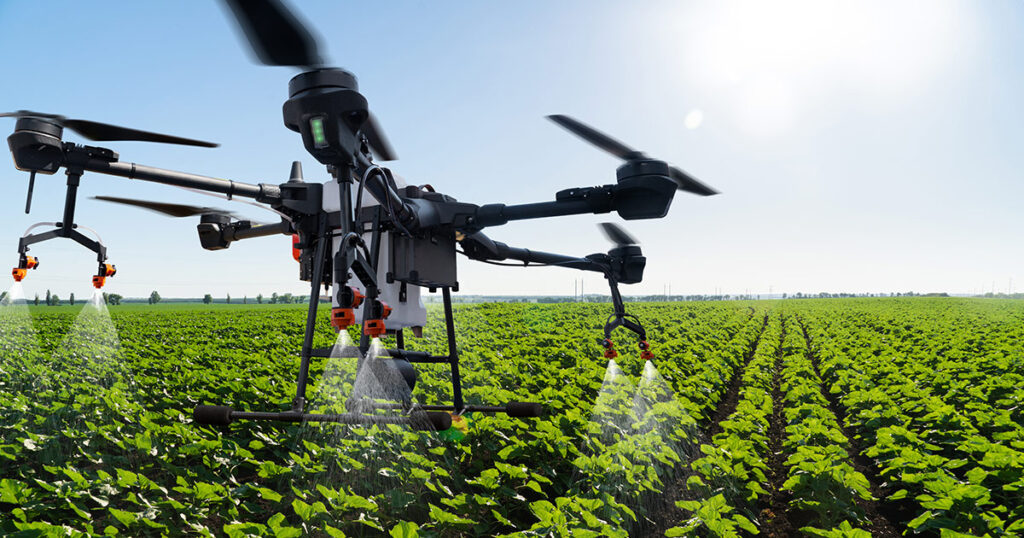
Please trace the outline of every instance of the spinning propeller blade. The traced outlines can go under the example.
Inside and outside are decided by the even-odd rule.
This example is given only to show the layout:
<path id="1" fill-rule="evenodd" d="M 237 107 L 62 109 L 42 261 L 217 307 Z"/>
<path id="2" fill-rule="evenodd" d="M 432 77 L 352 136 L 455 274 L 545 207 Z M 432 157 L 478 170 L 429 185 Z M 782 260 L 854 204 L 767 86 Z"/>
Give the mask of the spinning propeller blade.
<path id="1" fill-rule="evenodd" d="M 607 238 L 618 246 L 625 246 L 638 245 L 639 243 L 635 238 L 621 227 L 613 223 L 606 222 L 598 224 L 599 225 Z"/>
<path id="2" fill-rule="evenodd" d="M 0 113 L 0 117 L 30 117 L 46 119 L 59 124 L 63 127 L 73 130 L 89 140 L 98 141 L 143 141 L 205 147 L 219 147 L 216 143 L 139 130 L 86 120 L 69 118 L 59 115 L 20 110 L 16 112 L 6 113 Z"/>
<path id="3" fill-rule="evenodd" d="M 205 214 L 217 214 L 235 217 L 236 215 L 232 212 L 217 208 L 196 206 L 181 204 L 148 201 L 125 198 L 105 196 L 94 196 L 93 199 L 98 200 L 140 207 L 174 217 L 186 217 L 197 216 Z"/>
<path id="4" fill-rule="evenodd" d="M 548 118 L 564 128 L 603 150 L 611 154 L 624 160 L 628 160 L 636 158 L 642 158 L 644 154 L 627 146 L 621 142 L 612 138 L 609 136 L 568 116 L 562 115 L 549 115 Z"/>
<path id="5" fill-rule="evenodd" d="M 362 130 L 371 148 L 381 161 L 392 161 L 398 159 L 397 155 L 384 134 L 376 117 L 371 113 L 367 118 L 363 125 Z"/>
<path id="6" fill-rule="evenodd" d="M 225 0 L 231 10 L 259 61 L 267 65 L 291 66 L 309 68 L 319 67 L 324 63 L 319 53 L 316 40 L 306 26 L 279 0 Z"/>
<path id="7" fill-rule="evenodd" d="M 225 0 L 247 39 L 252 50 L 260 62 L 267 65 L 290 66 L 308 69 L 323 68 L 325 61 L 318 49 L 317 39 L 306 25 L 280 0 Z M 362 131 L 378 160 L 383 161 L 397 160 L 397 155 L 387 139 L 378 121 L 371 113 L 362 126 Z"/>
<path id="8" fill-rule="evenodd" d="M 548 115 L 549 119 L 566 129 L 601 149 L 626 161 L 649 158 L 644 153 L 636 150 L 585 124 L 566 115 Z M 679 190 L 703 196 L 709 196 L 719 193 L 715 190 L 702 183 L 675 166 L 670 166 L 670 177 L 676 181 Z"/>

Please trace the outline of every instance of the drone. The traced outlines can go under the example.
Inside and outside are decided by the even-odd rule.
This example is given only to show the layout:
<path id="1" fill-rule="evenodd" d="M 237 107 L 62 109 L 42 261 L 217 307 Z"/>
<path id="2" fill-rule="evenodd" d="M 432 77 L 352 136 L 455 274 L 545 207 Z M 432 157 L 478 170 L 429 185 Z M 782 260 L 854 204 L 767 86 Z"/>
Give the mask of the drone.
<path id="1" fill-rule="evenodd" d="M 30 173 L 25 211 L 29 214 L 36 174 L 53 175 L 63 168 L 68 182 L 62 220 L 35 224 L 18 241 L 19 264 L 11 273 L 19 283 L 40 261 L 29 253 L 31 246 L 56 238 L 69 238 L 97 254 L 98 269 L 91 282 L 98 289 L 117 273 L 102 242 L 81 232 L 91 230 L 74 223 L 77 189 L 85 171 L 140 180 L 249 200 L 280 215 L 280 223 L 253 223 L 221 209 L 116 197 L 96 197 L 103 201 L 145 208 L 176 217 L 200 216 L 197 232 L 204 250 L 228 249 L 234 241 L 277 235 L 292 235 L 292 254 L 299 265 L 299 278 L 311 288 L 294 398 L 287 412 L 243 412 L 224 405 L 196 405 L 192 415 L 197 424 L 224 426 L 243 420 L 361 424 L 403 424 L 422 429 L 447 430 L 455 417 L 468 412 L 499 413 L 522 418 L 542 416 L 545 408 L 537 402 L 508 402 L 501 405 L 467 405 L 463 396 L 450 293 L 459 291 L 456 260 L 458 253 L 474 261 L 501 265 L 558 267 L 600 273 L 609 283 L 613 307 L 600 340 L 606 358 L 617 357 L 611 333 L 620 327 L 636 335 L 643 360 L 653 358 L 641 320 L 626 312 L 618 285 L 640 283 L 647 262 L 636 239 L 614 223 L 602 223 L 602 229 L 615 246 L 608 251 L 579 257 L 510 246 L 485 236 L 484 230 L 520 220 L 615 212 L 625 220 L 665 218 L 677 190 L 707 197 L 717 192 L 676 167 L 634 149 L 570 117 L 552 114 L 548 119 L 623 161 L 612 184 L 564 189 L 556 193 L 554 201 L 511 205 L 467 203 L 427 186 L 412 185 L 380 163 L 398 159 L 351 72 L 326 65 L 308 28 L 279 0 L 225 0 L 260 63 L 300 68 L 301 72 L 290 79 L 283 114 L 285 127 L 301 135 L 304 148 L 325 168 L 331 179 L 323 183 L 306 182 L 299 162 L 293 162 L 289 179 L 281 184 L 253 184 L 123 162 L 111 149 L 63 141 L 65 129 L 93 141 L 144 141 L 212 148 L 218 144 L 45 113 L 21 111 L 1 115 L 16 118 L 15 131 L 7 138 L 16 168 Z M 321 286 L 331 297 L 330 321 L 337 332 L 360 324 L 359 350 L 365 357 L 373 338 L 393 334 L 396 345 L 382 359 L 358 358 L 357 372 L 368 367 L 376 377 L 401 386 L 400 394 L 410 395 L 418 376 L 414 364 L 447 364 L 451 374 L 451 405 L 416 405 L 407 397 L 349 399 L 344 414 L 309 413 L 306 394 L 312 358 L 330 358 L 332 348 L 313 348 Z M 428 315 L 421 299 L 422 290 L 442 294 L 448 354 L 437 355 L 405 348 L 405 330 L 420 337 Z"/>

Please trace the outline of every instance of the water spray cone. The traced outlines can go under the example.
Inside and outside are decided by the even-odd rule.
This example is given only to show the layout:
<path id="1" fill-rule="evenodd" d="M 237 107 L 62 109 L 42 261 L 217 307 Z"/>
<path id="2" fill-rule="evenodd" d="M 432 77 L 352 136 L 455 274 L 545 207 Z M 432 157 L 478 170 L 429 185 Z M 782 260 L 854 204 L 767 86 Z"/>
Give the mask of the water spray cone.
<path id="1" fill-rule="evenodd" d="M 412 404 L 412 391 L 415 385 L 416 377 L 415 371 L 408 362 L 398 359 L 391 359 L 379 338 L 372 338 L 365 358 L 358 369 L 349 401 L 354 403 L 359 402 L 368 402 L 397 403 Z"/>

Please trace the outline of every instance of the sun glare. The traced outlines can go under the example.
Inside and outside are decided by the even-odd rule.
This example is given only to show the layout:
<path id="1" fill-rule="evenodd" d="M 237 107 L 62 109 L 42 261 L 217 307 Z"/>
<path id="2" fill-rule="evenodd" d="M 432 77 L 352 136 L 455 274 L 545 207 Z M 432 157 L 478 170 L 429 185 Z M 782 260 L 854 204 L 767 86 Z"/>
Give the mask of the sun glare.
<path id="1" fill-rule="evenodd" d="M 675 36 L 687 35 L 683 58 L 686 83 L 700 86 L 720 98 L 728 99 L 739 127 L 753 135 L 778 135 L 793 125 L 806 105 L 821 106 L 838 91 L 848 94 L 850 90 L 887 101 L 915 95 L 922 85 L 947 66 L 949 58 L 962 53 L 966 14 L 958 12 L 955 5 L 943 3 L 943 9 L 921 2 L 880 3 L 876 2 L 792 1 L 788 2 L 733 2 L 704 4 L 696 8 L 687 8 L 675 17 Z"/>

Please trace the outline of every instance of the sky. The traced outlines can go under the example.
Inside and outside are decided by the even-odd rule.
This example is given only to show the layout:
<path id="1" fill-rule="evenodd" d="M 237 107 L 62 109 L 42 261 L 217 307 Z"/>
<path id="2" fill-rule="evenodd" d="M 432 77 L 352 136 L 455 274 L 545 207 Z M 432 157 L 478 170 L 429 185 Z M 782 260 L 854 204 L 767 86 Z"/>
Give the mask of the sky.
<path id="1" fill-rule="evenodd" d="M 945 292 L 970 293 L 1024 289 L 1024 181 L 1024 106 L 1024 5 L 1019 2 L 715 2 L 570 0 L 491 3 L 296 1 L 295 8 L 320 36 L 330 63 L 352 71 L 400 157 L 388 166 L 412 184 L 428 184 L 465 202 L 510 204 L 552 200 L 560 189 L 613 183 L 617 161 L 543 118 L 550 114 L 568 114 L 658 158 L 674 163 L 722 193 L 707 199 L 679 192 L 666 219 L 623 222 L 615 213 L 518 222 L 488 230 L 493 239 L 528 248 L 583 256 L 610 248 L 595 224 L 616 221 L 640 239 L 648 261 L 643 283 L 623 287 L 624 294 L 691 293 Z M 106 143 L 123 161 L 250 182 L 284 182 L 292 160 L 302 160 L 307 181 L 328 179 L 280 117 L 292 68 L 256 65 L 224 8 L 215 2 L 101 2 L 0 0 L 0 110 L 30 109 L 219 142 L 222 147 L 207 149 L 135 142 Z M 224 207 L 258 220 L 273 221 L 272 212 L 145 182 L 86 173 L 82 180 L 76 221 L 100 234 L 118 271 L 106 290 L 134 298 L 156 290 L 165 298 L 307 292 L 284 236 L 241 241 L 217 253 L 200 249 L 193 219 L 176 219 L 87 199 L 106 195 Z M 462 294 L 571 294 L 580 278 L 587 292 L 606 292 L 602 277 L 559 268 L 500 268 L 459 259 Z M 17 264 L 17 239 L 33 223 L 61 219 L 65 176 L 38 176 L 32 215 L 23 214 L 27 176 L 9 164 L 0 169 L 0 258 Z M 71 241 L 50 241 L 32 248 L 42 265 L 25 280 L 26 293 L 88 294 L 96 257 Z M 0 127 L 13 132 L 14 120 L 0 118 Z M 88 142 L 67 132 L 64 140 Z"/>

